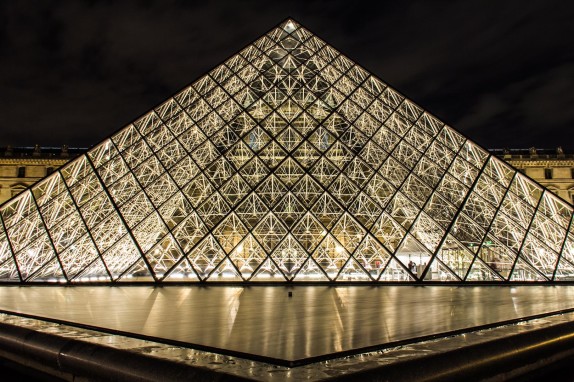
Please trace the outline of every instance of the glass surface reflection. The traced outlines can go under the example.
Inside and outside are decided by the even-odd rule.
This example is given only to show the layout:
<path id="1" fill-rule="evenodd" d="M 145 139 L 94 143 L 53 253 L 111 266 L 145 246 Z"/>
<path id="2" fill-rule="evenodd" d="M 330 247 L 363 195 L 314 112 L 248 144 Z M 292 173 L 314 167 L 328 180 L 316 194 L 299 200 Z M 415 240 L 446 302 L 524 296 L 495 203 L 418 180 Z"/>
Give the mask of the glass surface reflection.
<path id="1" fill-rule="evenodd" d="M 429 286 L 338 286 L 265 286 L 237 287 L 225 286 L 205 287 L 175 286 L 165 287 L 133 286 L 109 287 L 4 287 L 0 288 L 0 309 L 159 338 L 233 351 L 287 360 L 295 360 L 409 339 L 565 309 L 574 307 L 574 286 L 481 286 L 465 287 Z"/>

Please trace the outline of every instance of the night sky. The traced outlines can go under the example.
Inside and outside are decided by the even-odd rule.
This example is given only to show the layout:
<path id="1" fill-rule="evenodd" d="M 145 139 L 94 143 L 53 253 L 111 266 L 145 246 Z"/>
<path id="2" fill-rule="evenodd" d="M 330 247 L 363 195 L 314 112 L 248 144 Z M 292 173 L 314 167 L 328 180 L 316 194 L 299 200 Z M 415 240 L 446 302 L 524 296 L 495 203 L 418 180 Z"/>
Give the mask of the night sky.
<path id="1" fill-rule="evenodd" d="M 376 7 L 360 1 L 308 1 L 304 2 L 246 1 L 213 2 L 203 1 L 16 1 L 0 2 L 0 145 L 29 146 L 92 146 L 171 96 L 290 16 L 321 38 L 425 109 L 486 148 L 574 148 L 574 4 L 565 0 L 507 1 L 381 1 Z"/>

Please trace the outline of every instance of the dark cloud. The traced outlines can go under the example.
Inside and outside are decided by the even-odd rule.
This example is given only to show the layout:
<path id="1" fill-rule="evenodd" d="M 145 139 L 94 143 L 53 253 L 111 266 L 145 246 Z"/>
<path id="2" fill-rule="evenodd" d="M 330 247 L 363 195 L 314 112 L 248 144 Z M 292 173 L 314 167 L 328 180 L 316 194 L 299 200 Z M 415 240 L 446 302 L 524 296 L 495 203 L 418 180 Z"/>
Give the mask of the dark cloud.
<path id="1" fill-rule="evenodd" d="M 571 131 L 574 120 L 574 49 L 574 7 L 567 2 L 555 0 L 517 1 L 424 1 L 380 2 L 316 1 L 296 2 L 242 1 L 196 2 L 172 1 L 43 1 L 13 1 L 0 3 L 0 145 L 59 145 L 63 144 L 88 146 L 96 143 L 147 111 L 227 58 L 288 16 L 292 16 L 319 36 L 429 111 L 482 145 L 490 147 L 554 147 L 560 145 L 574 149 Z"/>

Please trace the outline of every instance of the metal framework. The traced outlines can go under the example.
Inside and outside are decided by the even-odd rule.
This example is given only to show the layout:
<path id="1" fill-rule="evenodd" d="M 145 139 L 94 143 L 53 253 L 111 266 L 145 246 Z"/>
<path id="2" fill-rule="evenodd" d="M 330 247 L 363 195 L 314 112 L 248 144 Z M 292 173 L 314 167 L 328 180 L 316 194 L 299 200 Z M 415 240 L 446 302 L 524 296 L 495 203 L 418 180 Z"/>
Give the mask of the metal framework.
<path id="1" fill-rule="evenodd" d="M 0 280 L 17 282 L 170 281 L 448 281 L 571 281 L 574 274 L 574 238 L 571 206 L 411 102 L 294 21 L 286 21 L 153 110 L 0 207 Z"/>

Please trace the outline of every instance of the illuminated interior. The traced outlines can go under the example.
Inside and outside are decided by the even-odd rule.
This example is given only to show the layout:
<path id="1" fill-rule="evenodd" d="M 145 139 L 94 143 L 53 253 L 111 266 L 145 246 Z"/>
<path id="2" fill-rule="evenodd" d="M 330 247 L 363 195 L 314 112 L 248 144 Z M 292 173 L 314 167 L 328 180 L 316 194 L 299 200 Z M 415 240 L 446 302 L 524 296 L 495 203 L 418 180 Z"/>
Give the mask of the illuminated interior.
<path id="1" fill-rule="evenodd" d="M 482 281 L 571 281 L 574 275 L 574 235 L 572 225 L 573 207 L 420 108 L 292 20 L 287 20 L 173 97 L 0 207 L 0 282 L 56 282 L 69 283 L 130 281 L 179 282 L 256 281 L 445 282 Z"/>

